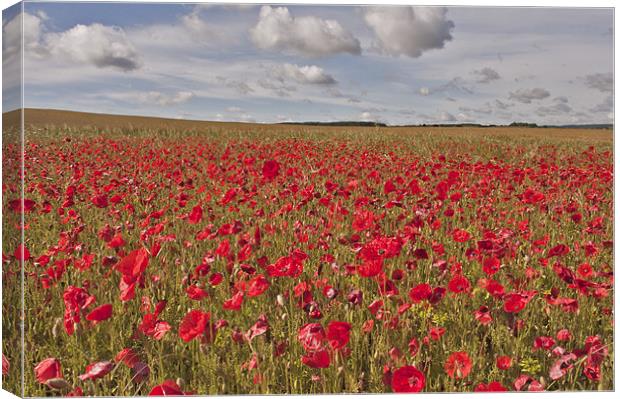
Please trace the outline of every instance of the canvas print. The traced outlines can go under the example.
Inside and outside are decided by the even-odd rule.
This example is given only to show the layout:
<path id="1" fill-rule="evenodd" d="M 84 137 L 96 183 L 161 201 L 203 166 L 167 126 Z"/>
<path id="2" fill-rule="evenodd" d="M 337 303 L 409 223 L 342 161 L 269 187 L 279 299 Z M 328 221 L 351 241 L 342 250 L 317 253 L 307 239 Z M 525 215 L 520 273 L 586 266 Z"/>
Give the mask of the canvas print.
<path id="1" fill-rule="evenodd" d="M 470 392 L 610 391 L 614 390 L 613 127 L 613 8 L 345 5 L 23 1 L 3 10 L 2 245 L 2 388 L 19 396 L 177 396 L 181 395 Z"/>

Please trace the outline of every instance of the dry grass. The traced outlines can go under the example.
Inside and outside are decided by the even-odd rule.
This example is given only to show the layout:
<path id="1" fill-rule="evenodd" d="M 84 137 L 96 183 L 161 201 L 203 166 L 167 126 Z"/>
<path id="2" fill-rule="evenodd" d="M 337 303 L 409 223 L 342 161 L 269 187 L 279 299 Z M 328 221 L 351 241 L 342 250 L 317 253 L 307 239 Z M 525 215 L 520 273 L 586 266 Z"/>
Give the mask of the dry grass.
<path id="1" fill-rule="evenodd" d="M 449 137 L 466 138 L 476 136 L 483 136 L 500 139 L 538 139 L 561 140 L 608 144 L 613 143 L 613 131 L 609 129 L 545 128 L 495 127 L 377 127 L 341 127 L 246 123 L 202 121 L 123 115 L 102 114 L 46 109 L 27 109 L 25 111 L 25 125 L 29 127 L 42 128 L 46 127 L 67 128 L 80 128 L 123 130 L 169 130 L 198 132 L 203 131 L 219 132 L 223 131 L 248 132 L 276 132 L 289 133 L 295 130 L 306 134 L 310 133 L 329 134 L 345 130 L 349 132 L 366 133 L 374 132 L 378 135 L 397 136 L 403 135 L 434 134 Z M 14 111 L 3 114 L 4 125 L 17 125 L 19 121 L 19 111 Z"/>

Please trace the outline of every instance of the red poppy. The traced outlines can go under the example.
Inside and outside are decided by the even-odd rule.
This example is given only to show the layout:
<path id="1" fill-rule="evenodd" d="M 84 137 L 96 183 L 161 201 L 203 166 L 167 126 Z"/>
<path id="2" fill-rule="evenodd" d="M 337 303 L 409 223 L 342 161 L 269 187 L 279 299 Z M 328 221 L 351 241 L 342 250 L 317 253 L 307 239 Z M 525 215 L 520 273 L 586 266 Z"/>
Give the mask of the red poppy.
<path id="1" fill-rule="evenodd" d="M 179 327 L 179 335 L 183 341 L 188 342 L 204 332 L 207 324 L 210 318 L 210 313 L 197 310 L 191 310 L 183 319 Z"/>
<path id="2" fill-rule="evenodd" d="M 208 292 L 198 287 L 194 284 L 191 285 L 186 288 L 186 292 L 189 298 L 193 300 L 199 301 L 209 296 Z"/>
<path id="3" fill-rule="evenodd" d="M 557 332 L 556 337 L 559 341 L 570 341 L 572 337 L 571 333 L 570 332 L 568 329 L 562 329 Z"/>
<path id="4" fill-rule="evenodd" d="M 451 378 L 462 379 L 466 378 L 470 373 L 472 368 L 472 364 L 471 360 L 466 352 L 453 352 L 448 358 L 444 366 L 444 369 Z"/>
<path id="5" fill-rule="evenodd" d="M 330 359 L 329 354 L 327 350 L 321 350 L 317 351 L 313 351 L 306 355 L 302 356 L 302 363 L 312 368 L 325 368 L 329 367 L 330 363 Z"/>
<path id="6" fill-rule="evenodd" d="M 166 380 L 161 384 L 154 387 L 152 389 L 147 396 L 182 396 L 186 394 L 181 389 L 176 383 L 175 381 L 171 380 Z"/>
<path id="7" fill-rule="evenodd" d="M 248 331 L 245 336 L 250 343 L 254 338 L 267 332 L 269 328 L 269 324 L 267 318 L 265 314 L 259 316 L 257 321 Z"/>
<path id="8" fill-rule="evenodd" d="M 477 320 L 483 325 L 487 325 L 491 323 L 493 320 L 492 316 L 491 316 L 489 308 L 486 306 L 481 306 L 479 309 L 474 312 L 475 318 Z"/>
<path id="9" fill-rule="evenodd" d="M 316 323 L 310 323 L 301 327 L 298 334 L 298 339 L 306 351 L 317 351 L 321 349 L 326 338 L 325 332 L 323 328 L 320 324 Z"/>
<path id="10" fill-rule="evenodd" d="M 265 292 L 270 286 L 270 283 L 261 273 L 253 278 L 249 281 L 248 286 L 246 293 L 247 293 L 248 297 L 253 297 L 258 296 Z"/>
<path id="11" fill-rule="evenodd" d="M 418 303 L 424 300 L 429 299 L 432 293 L 432 287 L 426 283 L 422 283 L 412 288 L 409 293 L 409 297 L 413 303 Z"/>
<path id="12" fill-rule="evenodd" d="M 540 349 L 549 350 L 555 345 L 555 341 L 552 337 L 546 336 L 540 336 L 535 339 L 534 346 L 533 344 L 534 349 Z"/>
<path id="13" fill-rule="evenodd" d="M 79 379 L 83 381 L 88 379 L 95 380 L 103 377 L 109 373 L 114 367 L 114 363 L 107 361 L 101 361 L 88 365 L 84 374 L 79 375 Z"/>
<path id="14" fill-rule="evenodd" d="M 517 293 L 511 293 L 507 294 L 504 298 L 504 311 L 511 313 L 517 313 L 524 309 L 527 304 L 532 299 L 536 292 L 531 292 Z"/>
<path id="15" fill-rule="evenodd" d="M 474 392 L 505 392 L 509 390 L 501 384 L 501 383 L 497 381 L 493 381 L 487 384 L 481 383 L 477 385 L 474 389 Z"/>
<path id="16" fill-rule="evenodd" d="M 40 362 L 34 369 L 35 374 L 37 381 L 43 384 L 46 384 L 48 380 L 59 378 L 62 378 L 62 372 L 61 365 L 60 361 L 54 358 L 49 358 Z"/>
<path id="17" fill-rule="evenodd" d="M 133 349 L 129 348 L 124 348 L 115 356 L 114 360 L 117 362 L 121 362 L 121 361 L 130 368 L 134 366 L 140 359 Z"/>
<path id="18" fill-rule="evenodd" d="M 348 322 L 331 321 L 327 327 L 327 338 L 329 342 L 333 349 L 340 349 L 347 345 L 348 341 L 349 343 L 351 326 Z"/>
<path id="19" fill-rule="evenodd" d="M 94 325 L 102 321 L 109 319 L 112 315 L 113 308 L 112 304 L 104 304 L 92 310 L 86 317 L 86 319 L 93 322 Z"/>
<path id="20" fill-rule="evenodd" d="M 453 293 L 458 293 L 467 292 L 471 289 L 471 285 L 468 279 L 462 275 L 456 275 L 449 281 L 448 285 L 448 289 Z"/>
<path id="21" fill-rule="evenodd" d="M 501 370 L 507 370 L 512 367 L 512 358 L 509 356 L 498 356 L 496 360 L 496 366 Z"/>
<path id="22" fill-rule="evenodd" d="M 467 242 L 471 237 L 471 235 L 466 231 L 458 228 L 454 230 L 452 234 L 454 241 L 462 243 Z"/>
<path id="23" fill-rule="evenodd" d="M 202 219 L 203 211 L 201 205 L 196 205 L 198 206 L 193 207 L 189 215 L 188 216 L 188 223 L 192 224 L 196 224 L 200 222 Z"/>
<path id="24" fill-rule="evenodd" d="M 226 310 L 233 310 L 235 311 L 240 310 L 242 303 L 243 303 L 244 293 L 243 291 L 238 291 L 237 293 L 233 295 L 230 299 L 225 300 L 223 303 L 223 308 Z"/>
<path id="25" fill-rule="evenodd" d="M 412 393 L 421 392 L 425 386 L 425 377 L 423 373 L 415 367 L 407 365 L 396 370 L 392 375 L 391 385 L 393 392 L 400 393 Z"/>
<path id="26" fill-rule="evenodd" d="M 8 360 L 4 354 L 2 352 L 2 375 L 8 375 L 10 367 L 10 364 Z"/>
<path id="27" fill-rule="evenodd" d="M 544 390 L 543 385 L 538 381 L 531 377 L 527 375 L 520 375 L 514 382 L 514 386 L 517 391 L 524 391 L 526 387 L 528 391 L 540 391 Z"/>
<path id="28" fill-rule="evenodd" d="M 31 257 L 31 255 L 28 249 L 23 244 L 19 244 L 15 251 L 14 252 L 14 257 L 19 261 L 28 261 Z"/>
<path id="29" fill-rule="evenodd" d="M 263 177 L 267 180 L 272 180 L 277 177 L 279 173 L 280 165 L 277 161 L 273 160 L 268 160 L 263 164 L 262 173 Z"/>
<path id="30" fill-rule="evenodd" d="M 491 258 L 485 258 L 483 262 L 483 270 L 487 275 L 491 276 L 499 271 L 500 267 L 500 261 L 498 258 L 494 257 L 489 257 Z"/>
<path id="31" fill-rule="evenodd" d="M 587 263 L 582 263 L 577 269 L 577 271 L 582 277 L 587 278 L 591 277 L 594 273 L 593 269 L 591 265 Z"/>

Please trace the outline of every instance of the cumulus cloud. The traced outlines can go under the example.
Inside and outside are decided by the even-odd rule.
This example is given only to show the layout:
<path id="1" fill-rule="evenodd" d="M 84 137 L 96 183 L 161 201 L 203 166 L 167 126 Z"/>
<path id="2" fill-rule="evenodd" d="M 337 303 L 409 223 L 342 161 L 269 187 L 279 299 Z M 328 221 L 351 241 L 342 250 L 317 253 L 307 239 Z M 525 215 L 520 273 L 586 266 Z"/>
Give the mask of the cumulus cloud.
<path id="1" fill-rule="evenodd" d="M 83 25 L 79 24 L 68 30 L 61 32 L 47 32 L 44 25 L 48 17 L 44 12 L 33 14 L 27 13 L 19 14 L 3 26 L 3 52 L 7 59 L 19 54 L 21 45 L 22 23 L 23 21 L 23 40 L 25 56 L 39 58 L 53 57 L 59 60 L 65 60 L 75 63 L 89 64 L 101 68 L 109 67 L 127 71 L 138 69 L 141 65 L 139 54 L 127 38 L 123 29 L 99 24 Z"/>
<path id="2" fill-rule="evenodd" d="M 46 14 L 41 12 L 35 15 L 28 13 L 20 13 L 9 21 L 3 26 L 3 50 L 5 59 L 11 58 L 19 54 L 21 50 L 22 40 L 22 23 L 23 25 L 23 41 L 24 49 L 28 54 L 41 56 L 46 54 L 47 52 L 41 41 L 44 32 L 43 21 L 47 19 Z"/>
<path id="3" fill-rule="evenodd" d="M 238 80 L 230 79 L 220 76 L 216 76 L 217 81 L 226 87 L 236 90 L 238 93 L 246 95 L 250 93 L 254 92 L 254 89 L 245 82 Z"/>
<path id="4" fill-rule="evenodd" d="M 591 112 L 596 113 L 608 113 L 612 111 L 613 109 L 613 98 L 610 94 L 609 96 L 607 96 L 603 102 L 596 105 L 590 109 Z"/>
<path id="5" fill-rule="evenodd" d="M 451 31 L 454 27 L 454 23 L 447 19 L 447 7 L 393 7 L 381 6 L 379 7 L 367 7 L 364 14 L 365 22 L 374 32 L 377 38 L 380 51 L 386 54 L 394 56 L 404 55 L 415 58 L 421 56 L 426 50 L 443 48 L 446 42 L 452 39 Z"/>
<path id="6" fill-rule="evenodd" d="M 443 122 L 452 122 L 457 121 L 457 118 L 452 114 L 448 112 L 444 111 L 442 112 L 441 112 L 439 116 L 439 120 Z"/>
<path id="7" fill-rule="evenodd" d="M 568 103 L 568 98 L 564 96 L 560 96 L 553 99 L 553 104 L 548 106 L 541 106 L 535 111 L 537 115 L 542 116 L 559 115 L 563 115 L 568 113 L 572 111 L 572 107 Z"/>
<path id="8" fill-rule="evenodd" d="M 377 115 L 372 112 L 368 111 L 363 111 L 359 116 L 360 121 L 367 122 L 379 122 L 383 119 Z"/>
<path id="9" fill-rule="evenodd" d="M 122 28 L 106 26 L 96 23 L 89 25 L 83 25 L 79 24 L 68 30 L 60 33 L 48 33 L 45 39 L 47 47 L 52 54 L 58 57 L 67 58 L 75 62 L 91 64 L 99 68 L 110 67 L 125 71 L 137 70 L 141 65 L 140 57 L 134 47 L 128 40 Z"/>
<path id="10" fill-rule="evenodd" d="M 135 96 L 138 102 L 145 104 L 152 104 L 162 106 L 169 106 L 184 103 L 188 101 L 195 96 L 193 93 L 188 91 L 180 91 L 173 94 L 168 94 L 157 91 L 150 91 L 143 93 L 139 93 Z"/>
<path id="11" fill-rule="evenodd" d="M 258 47 L 262 49 L 280 51 L 291 51 L 306 56 L 324 56 L 339 53 L 361 54 L 360 42 L 352 34 L 341 26 L 338 21 L 322 19 L 312 16 L 296 17 L 292 16 L 287 7 L 277 7 L 263 6 L 260 11 L 258 22 L 250 31 L 252 41 Z"/>
<path id="12" fill-rule="evenodd" d="M 477 83 L 481 83 L 484 84 L 492 82 L 490 81 L 498 80 L 501 78 L 498 72 L 493 69 L 489 67 L 485 67 L 479 70 L 474 70 L 472 73 L 478 77 L 477 79 Z"/>
<path id="13" fill-rule="evenodd" d="M 506 103 L 498 99 L 497 98 L 494 102 L 494 104 L 497 108 L 501 110 L 505 110 L 513 106 L 515 104 L 507 103 Z"/>
<path id="14" fill-rule="evenodd" d="M 612 73 L 598 73 L 585 76 L 585 84 L 590 88 L 598 90 L 602 92 L 607 92 L 611 93 L 613 89 L 613 77 Z"/>
<path id="15" fill-rule="evenodd" d="M 215 30 L 204 21 L 197 13 L 194 12 L 189 14 L 181 16 L 181 21 L 184 27 L 191 33 L 199 37 L 206 37 L 218 36 Z"/>
<path id="16" fill-rule="evenodd" d="M 534 88 L 530 89 L 520 89 L 514 92 L 510 92 L 509 99 L 511 99 L 522 103 L 529 104 L 534 100 L 540 100 L 549 97 L 550 93 L 546 89 L 538 88 Z"/>
<path id="17" fill-rule="evenodd" d="M 291 80 L 303 84 L 310 84 L 329 85 L 337 83 L 333 77 L 325 72 L 322 68 L 314 65 L 302 66 L 287 63 L 285 64 L 275 66 L 272 71 L 272 75 L 278 80 L 282 81 L 287 80 Z"/>

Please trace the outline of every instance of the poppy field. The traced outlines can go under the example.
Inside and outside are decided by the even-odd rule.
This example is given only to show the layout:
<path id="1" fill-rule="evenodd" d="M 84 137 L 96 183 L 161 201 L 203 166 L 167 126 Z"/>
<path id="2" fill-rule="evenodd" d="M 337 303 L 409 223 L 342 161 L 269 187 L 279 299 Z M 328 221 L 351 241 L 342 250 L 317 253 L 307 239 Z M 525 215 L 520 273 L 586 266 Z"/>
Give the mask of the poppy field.
<path id="1" fill-rule="evenodd" d="M 611 132 L 562 133 L 542 129 L 466 130 L 350 128 L 279 127 L 273 129 L 232 126 L 228 129 L 196 130 L 36 128 L 26 131 L 23 198 L 17 176 L 9 177 L 6 170 L 19 164 L 19 148 L 4 140 L 3 163 L 3 388 L 20 391 L 20 327 L 17 312 L 21 302 L 20 263 L 24 269 L 24 394 L 31 396 L 336 393 L 613 390 L 613 160 Z M 19 243 L 19 220 L 23 215 L 25 242 Z"/>

